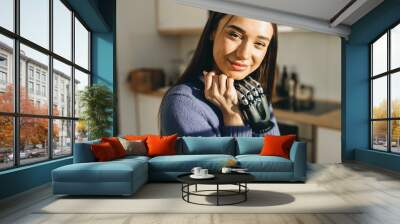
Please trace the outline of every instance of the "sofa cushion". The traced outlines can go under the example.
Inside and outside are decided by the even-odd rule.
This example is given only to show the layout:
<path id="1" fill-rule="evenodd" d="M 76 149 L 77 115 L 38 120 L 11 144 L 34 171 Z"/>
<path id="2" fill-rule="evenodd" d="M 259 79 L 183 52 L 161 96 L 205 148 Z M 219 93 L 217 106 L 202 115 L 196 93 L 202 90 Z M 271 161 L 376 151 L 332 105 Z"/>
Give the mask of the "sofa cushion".
<path id="1" fill-rule="evenodd" d="M 296 138 L 296 135 L 292 135 L 274 136 L 268 136 L 268 135 L 264 137 L 264 144 L 262 149 L 260 153 L 260 155 L 265 156 L 279 156 L 288 159 L 290 159 L 290 149 L 292 145 Z"/>
<path id="2" fill-rule="evenodd" d="M 126 156 L 126 157 L 115 160 L 112 162 L 125 162 L 129 163 L 131 162 L 136 163 L 133 161 L 135 161 L 139 160 L 137 161 L 149 162 L 147 161 L 151 158 L 146 156 L 130 155 L 130 156 Z"/>
<path id="3" fill-rule="evenodd" d="M 102 143 L 104 142 L 108 142 L 112 147 L 114 151 L 117 158 L 121 158 L 126 156 L 127 154 L 123 146 L 117 137 L 104 137 L 102 138 L 101 139 Z"/>
<path id="4" fill-rule="evenodd" d="M 137 135 L 139 136 L 133 135 L 125 135 L 124 138 L 128 140 L 138 140 L 145 141 L 148 136 L 146 135 Z"/>
<path id="5" fill-rule="evenodd" d="M 190 172 L 193 167 L 202 167 L 214 172 L 218 171 L 226 164 L 229 159 L 236 159 L 230 155 L 221 155 L 209 154 L 207 155 L 184 155 L 164 156 L 154 157 L 149 160 L 149 170 L 152 172 L 157 171 L 170 172 L 168 171 L 181 172 Z"/>
<path id="6" fill-rule="evenodd" d="M 75 143 L 74 147 L 73 158 L 73 162 L 75 163 L 94 162 L 96 161 L 96 159 L 92 151 L 91 150 L 91 145 L 94 144 L 98 144 L 101 142 L 100 139 L 98 139 L 96 140 L 84 142 Z"/>
<path id="7" fill-rule="evenodd" d="M 235 157 L 238 161 L 241 168 L 247 168 L 249 172 L 292 172 L 293 170 L 293 165 L 292 161 L 289 160 L 282 157 L 272 156 L 249 155 L 239 155 Z"/>
<path id="8" fill-rule="evenodd" d="M 258 154 L 260 153 L 264 143 L 264 138 L 262 137 L 236 137 L 236 155 L 253 154 Z"/>
<path id="9" fill-rule="evenodd" d="M 138 155 L 143 156 L 147 155 L 147 153 L 146 142 L 141 140 L 129 140 L 122 138 L 118 137 L 119 140 L 123 146 L 124 150 L 126 151 L 126 155 Z"/>
<path id="10" fill-rule="evenodd" d="M 218 154 L 235 155 L 235 145 L 233 137 L 182 137 L 182 141 L 183 139 L 181 150 L 183 151 L 179 154 L 191 155 L 208 154 Z"/>
<path id="11" fill-rule="evenodd" d="M 97 144 L 93 144 L 91 145 L 91 149 L 96 159 L 96 161 L 100 161 L 101 162 L 113 160 L 118 158 L 114 149 L 113 150 L 113 146 L 108 142 L 104 142 Z"/>
<path id="12" fill-rule="evenodd" d="M 148 151 L 148 156 L 155 157 L 155 156 L 174 155 L 176 154 L 176 142 L 178 135 L 176 134 L 172 134 L 174 135 L 162 136 L 148 136 L 146 140 Z"/>
<path id="13" fill-rule="evenodd" d="M 147 172 L 147 164 L 144 158 L 142 159 L 123 159 L 105 162 L 100 162 L 80 163 L 72 164 L 60 167 L 52 171 L 53 181 L 62 182 L 128 182 L 132 181 L 132 176 L 136 173 L 143 172 Z M 143 173 L 143 174 L 147 176 L 147 173 Z"/>

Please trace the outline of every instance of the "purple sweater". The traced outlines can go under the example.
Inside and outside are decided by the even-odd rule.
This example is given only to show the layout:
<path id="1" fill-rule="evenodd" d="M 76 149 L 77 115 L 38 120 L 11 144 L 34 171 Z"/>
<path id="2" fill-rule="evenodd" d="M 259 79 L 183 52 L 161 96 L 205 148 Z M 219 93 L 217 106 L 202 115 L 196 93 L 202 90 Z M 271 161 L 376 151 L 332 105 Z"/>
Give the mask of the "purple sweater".
<path id="1" fill-rule="evenodd" d="M 257 134 L 252 131 L 251 127 L 247 124 L 243 126 L 228 126 L 224 125 L 222 113 L 221 113 L 220 109 L 207 100 L 204 96 L 204 83 L 201 79 L 193 81 L 189 81 L 171 88 L 165 96 L 163 102 L 160 106 L 160 135 L 169 135 L 178 133 L 178 136 L 231 136 L 235 137 L 244 136 L 280 135 L 279 129 L 275 118 L 272 113 L 272 120 L 274 123 L 274 127 L 268 132 L 261 134 Z"/>

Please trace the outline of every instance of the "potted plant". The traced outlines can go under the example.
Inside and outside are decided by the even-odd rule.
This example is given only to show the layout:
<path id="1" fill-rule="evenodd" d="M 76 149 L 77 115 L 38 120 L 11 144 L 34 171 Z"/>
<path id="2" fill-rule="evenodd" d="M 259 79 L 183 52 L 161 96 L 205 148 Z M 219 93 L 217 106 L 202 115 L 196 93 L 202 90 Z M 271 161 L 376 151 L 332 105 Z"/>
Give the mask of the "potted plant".
<path id="1" fill-rule="evenodd" d="M 81 127 L 83 125 L 87 127 L 88 136 L 89 140 L 98 139 L 98 138 L 110 136 L 110 134 L 107 130 L 111 127 L 112 123 L 113 96 L 111 91 L 105 85 L 99 84 L 95 84 L 87 87 L 79 94 L 80 96 L 79 105 L 82 109 L 82 113 L 81 117 L 83 121 L 79 123 Z"/>

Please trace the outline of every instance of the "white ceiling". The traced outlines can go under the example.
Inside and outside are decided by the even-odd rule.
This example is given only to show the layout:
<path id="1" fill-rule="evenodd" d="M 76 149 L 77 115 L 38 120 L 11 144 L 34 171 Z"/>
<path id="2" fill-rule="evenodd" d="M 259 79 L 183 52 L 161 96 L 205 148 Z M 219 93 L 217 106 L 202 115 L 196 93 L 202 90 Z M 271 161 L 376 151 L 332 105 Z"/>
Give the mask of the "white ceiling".
<path id="1" fill-rule="evenodd" d="M 268 9 L 272 9 L 285 12 L 314 18 L 321 19 L 329 21 L 332 17 L 350 2 L 350 0 L 249 0 L 225 0 L 228 1 L 235 2 L 259 7 Z"/>
<path id="2" fill-rule="evenodd" d="M 384 1 L 382 0 L 294 0 L 176 0 L 178 3 L 187 5 L 231 14 L 240 15 L 262 20 L 274 22 L 278 24 L 286 25 L 302 29 L 331 34 L 344 37 L 348 37 L 351 31 L 350 27 L 363 16 Z M 349 4 L 350 6 L 337 17 L 334 16 Z M 335 21 L 331 19 L 336 18 Z"/>

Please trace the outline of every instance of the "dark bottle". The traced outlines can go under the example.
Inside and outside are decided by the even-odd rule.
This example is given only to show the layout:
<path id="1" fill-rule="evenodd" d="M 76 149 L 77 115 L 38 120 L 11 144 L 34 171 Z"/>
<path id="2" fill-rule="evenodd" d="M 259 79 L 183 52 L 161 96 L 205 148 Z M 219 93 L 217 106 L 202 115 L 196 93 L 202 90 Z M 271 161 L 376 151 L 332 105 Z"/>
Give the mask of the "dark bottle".
<path id="1" fill-rule="evenodd" d="M 288 95 L 291 97 L 296 98 L 296 92 L 298 84 L 298 77 L 297 73 L 293 72 L 292 72 L 291 76 L 288 82 L 289 84 L 289 93 L 292 93 Z"/>
<path id="2" fill-rule="evenodd" d="M 292 107 L 297 108 L 296 94 L 298 86 L 298 77 L 296 73 L 294 72 L 293 71 L 289 80 L 288 79 L 289 87 L 289 101 Z"/>
<path id="3" fill-rule="evenodd" d="M 283 66 L 283 69 L 280 81 L 279 88 L 279 95 L 282 97 L 287 97 L 288 95 L 288 78 L 287 67 L 285 66 Z"/>

